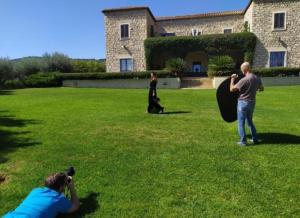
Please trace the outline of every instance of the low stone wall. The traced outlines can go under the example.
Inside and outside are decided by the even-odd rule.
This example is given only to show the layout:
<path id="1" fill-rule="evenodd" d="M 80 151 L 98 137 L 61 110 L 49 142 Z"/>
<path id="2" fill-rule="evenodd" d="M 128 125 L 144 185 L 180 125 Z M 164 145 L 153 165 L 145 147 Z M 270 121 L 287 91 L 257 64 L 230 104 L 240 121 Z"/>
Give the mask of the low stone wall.
<path id="1" fill-rule="evenodd" d="M 131 89 L 145 89 L 149 87 L 149 79 L 115 79 L 113 80 L 64 80 L 63 82 L 63 86 L 66 87 L 91 88 L 110 88 Z M 157 87 L 161 89 L 179 89 L 180 87 L 180 79 L 178 78 L 160 78 L 158 81 Z"/>
<path id="2" fill-rule="evenodd" d="M 262 81 L 265 87 L 266 86 L 283 86 L 296 85 L 300 85 L 300 77 L 264 77 L 263 76 Z M 229 77 L 214 77 L 213 82 L 213 86 L 216 90 L 222 82 Z"/>

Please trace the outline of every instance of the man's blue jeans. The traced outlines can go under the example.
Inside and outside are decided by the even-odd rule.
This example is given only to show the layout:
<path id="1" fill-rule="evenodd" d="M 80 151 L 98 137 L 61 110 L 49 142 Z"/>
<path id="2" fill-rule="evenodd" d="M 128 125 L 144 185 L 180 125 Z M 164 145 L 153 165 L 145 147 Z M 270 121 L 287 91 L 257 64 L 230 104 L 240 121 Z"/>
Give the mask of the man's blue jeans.
<path id="1" fill-rule="evenodd" d="M 247 125 L 248 125 L 251 131 L 252 139 L 255 144 L 258 141 L 257 136 L 256 129 L 253 122 L 252 117 L 253 119 L 253 114 L 255 106 L 255 101 L 252 101 L 238 100 L 237 115 L 238 113 L 238 129 L 240 137 L 240 142 L 244 144 L 246 144 L 247 140 L 246 141 L 245 125 L 245 121 L 247 121 Z"/>

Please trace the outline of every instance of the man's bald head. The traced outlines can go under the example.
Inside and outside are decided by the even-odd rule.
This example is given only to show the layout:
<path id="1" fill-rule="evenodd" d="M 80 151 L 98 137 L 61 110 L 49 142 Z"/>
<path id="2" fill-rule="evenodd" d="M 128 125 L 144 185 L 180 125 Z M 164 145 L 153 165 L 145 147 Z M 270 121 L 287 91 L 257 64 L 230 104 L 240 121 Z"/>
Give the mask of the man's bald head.
<path id="1" fill-rule="evenodd" d="M 247 72 L 251 72 L 251 67 L 249 62 L 244 62 L 241 66 L 241 70 L 243 73 L 244 74 L 249 73 Z"/>

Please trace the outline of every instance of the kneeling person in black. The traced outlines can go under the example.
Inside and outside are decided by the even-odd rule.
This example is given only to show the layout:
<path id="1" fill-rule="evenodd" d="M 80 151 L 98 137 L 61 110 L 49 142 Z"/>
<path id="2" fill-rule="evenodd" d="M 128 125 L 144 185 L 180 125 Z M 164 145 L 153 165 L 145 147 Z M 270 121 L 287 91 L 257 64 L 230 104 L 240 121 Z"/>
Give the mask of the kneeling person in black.
<path id="1" fill-rule="evenodd" d="M 147 112 L 150 113 L 162 113 L 164 112 L 164 108 L 161 106 L 159 102 L 160 100 L 157 96 L 156 85 L 157 87 L 157 74 L 154 72 L 152 72 L 151 75 L 151 79 L 148 96 L 148 107 Z"/>

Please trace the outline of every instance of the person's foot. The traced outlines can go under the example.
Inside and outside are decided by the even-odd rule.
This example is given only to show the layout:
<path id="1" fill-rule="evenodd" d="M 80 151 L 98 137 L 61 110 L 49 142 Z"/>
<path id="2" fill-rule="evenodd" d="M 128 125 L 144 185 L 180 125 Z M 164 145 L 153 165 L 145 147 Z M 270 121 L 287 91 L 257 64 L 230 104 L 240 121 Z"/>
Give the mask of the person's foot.
<path id="1" fill-rule="evenodd" d="M 256 145 L 260 143 L 258 142 L 260 141 L 251 139 L 250 142 L 254 145 Z"/>
<path id="2" fill-rule="evenodd" d="M 241 147 L 247 146 L 247 143 L 243 142 L 237 142 L 237 145 L 243 146 Z"/>

